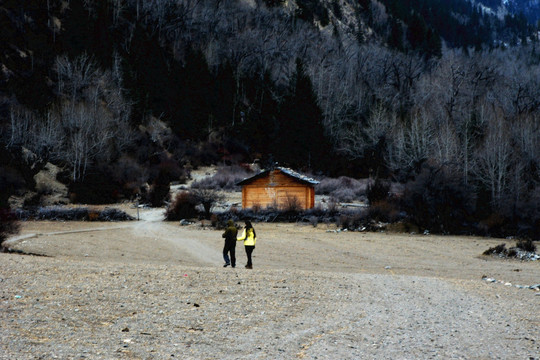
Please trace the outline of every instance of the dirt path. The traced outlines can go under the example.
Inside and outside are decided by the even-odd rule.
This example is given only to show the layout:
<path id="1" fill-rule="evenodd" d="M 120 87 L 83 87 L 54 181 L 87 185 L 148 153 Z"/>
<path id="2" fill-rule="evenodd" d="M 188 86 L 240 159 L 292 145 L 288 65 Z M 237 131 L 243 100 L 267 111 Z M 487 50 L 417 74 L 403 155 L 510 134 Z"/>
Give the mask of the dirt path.
<path id="1" fill-rule="evenodd" d="M 286 224 L 255 224 L 259 239 L 254 255 L 254 270 L 223 268 L 221 231 L 206 229 L 198 224 L 184 227 L 161 221 L 162 211 L 143 210 L 140 222 L 120 223 L 25 223 L 19 240 L 11 243 L 18 249 L 50 256 L 40 257 L 0 254 L 0 359 L 80 359 L 162 359 L 167 358 L 202 359 L 540 359 L 540 298 L 534 290 L 514 287 L 540 283 L 540 263 L 490 259 L 479 255 L 485 250 L 504 241 L 493 239 L 405 235 L 399 234 L 335 232 L 333 227 Z M 246 259 L 240 243 L 236 248 L 239 265 Z M 504 281 L 491 283 L 482 280 L 483 275 Z"/>
<path id="2" fill-rule="evenodd" d="M 195 237 L 188 236 L 183 232 L 179 230 L 177 222 L 171 223 L 163 222 L 163 210 L 150 210 L 143 213 L 140 221 L 134 224 L 131 229 L 133 236 L 152 238 L 174 246 L 179 257 L 183 257 L 186 261 L 193 262 L 194 265 L 208 266 L 218 263 L 222 258 L 221 253 L 199 241 Z"/>

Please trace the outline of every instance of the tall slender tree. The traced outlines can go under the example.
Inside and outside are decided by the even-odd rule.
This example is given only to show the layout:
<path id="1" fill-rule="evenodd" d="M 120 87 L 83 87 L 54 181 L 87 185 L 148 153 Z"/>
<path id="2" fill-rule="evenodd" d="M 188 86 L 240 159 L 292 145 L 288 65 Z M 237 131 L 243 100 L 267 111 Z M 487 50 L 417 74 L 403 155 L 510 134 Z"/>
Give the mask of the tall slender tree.
<path id="1" fill-rule="evenodd" d="M 295 71 L 292 75 L 287 95 L 282 105 L 280 113 L 280 131 L 277 152 L 278 160 L 288 160 L 292 166 L 312 168 L 323 168 L 328 158 L 329 146 L 324 133 L 322 112 L 319 106 L 310 78 L 305 71 L 304 64 L 301 59 L 297 58 Z"/>

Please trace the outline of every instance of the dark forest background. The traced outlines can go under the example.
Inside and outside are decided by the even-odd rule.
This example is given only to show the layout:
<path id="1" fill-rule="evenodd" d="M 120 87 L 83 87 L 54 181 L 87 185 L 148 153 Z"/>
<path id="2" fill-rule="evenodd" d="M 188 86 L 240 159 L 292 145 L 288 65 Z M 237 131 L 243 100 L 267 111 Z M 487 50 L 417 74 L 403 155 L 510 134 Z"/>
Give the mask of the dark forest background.
<path id="1" fill-rule="evenodd" d="M 5 0 L 0 3 L 0 78 L 1 206 L 8 207 L 8 197 L 36 187 L 32 177 L 49 162 L 62 168 L 57 177 L 68 186 L 75 202 L 108 202 L 134 197 L 146 183 L 158 190 L 173 181 L 184 182 L 190 170 L 202 165 L 251 163 L 257 158 L 265 167 L 276 162 L 318 176 L 369 178 L 405 183 L 406 188 L 400 210 L 436 229 L 460 231 L 479 221 L 534 237 L 540 233 L 540 50 L 538 46 L 538 3 L 513 1 L 504 6 L 501 1 L 375 0 L 236 0 L 226 1 L 212 0 Z"/>

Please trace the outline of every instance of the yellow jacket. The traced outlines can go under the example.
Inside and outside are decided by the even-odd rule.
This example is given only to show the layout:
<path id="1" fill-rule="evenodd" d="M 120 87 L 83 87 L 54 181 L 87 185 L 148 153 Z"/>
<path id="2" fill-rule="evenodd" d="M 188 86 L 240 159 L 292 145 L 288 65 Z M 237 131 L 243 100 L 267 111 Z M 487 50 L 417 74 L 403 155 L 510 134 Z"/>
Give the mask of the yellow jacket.
<path id="1" fill-rule="evenodd" d="M 256 240 L 256 236 L 254 236 L 254 233 L 253 229 L 249 229 L 246 236 L 246 229 L 244 229 L 242 235 L 236 239 L 239 241 L 244 241 L 244 245 L 247 246 L 255 246 Z"/>

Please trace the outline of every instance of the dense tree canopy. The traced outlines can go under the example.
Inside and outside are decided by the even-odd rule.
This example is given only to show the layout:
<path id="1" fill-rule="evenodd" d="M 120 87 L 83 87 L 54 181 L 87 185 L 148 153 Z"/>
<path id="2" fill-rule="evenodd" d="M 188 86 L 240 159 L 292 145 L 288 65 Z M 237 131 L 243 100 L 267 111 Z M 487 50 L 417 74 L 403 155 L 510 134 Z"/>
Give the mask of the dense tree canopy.
<path id="1" fill-rule="evenodd" d="M 539 139 L 540 71 L 533 26 L 523 14 L 515 13 L 500 19 L 465 0 L 258 1 L 249 6 L 243 1 L 133 0 L 23 2 L 10 0 L 0 4 L 0 67 L 0 137 L 5 148 L 25 147 L 47 160 L 56 162 L 68 170 L 70 180 L 79 186 L 88 178 L 100 179 L 99 175 L 117 168 L 114 178 L 131 190 L 142 183 L 160 185 L 185 175 L 180 169 L 207 162 L 269 160 L 316 172 L 357 176 L 382 175 L 404 182 L 417 178 L 428 162 L 434 173 L 438 165 L 453 176 L 452 181 L 469 187 L 471 192 L 488 201 L 490 210 L 524 213 L 540 189 Z M 129 191 L 115 188 L 110 192 Z"/>

